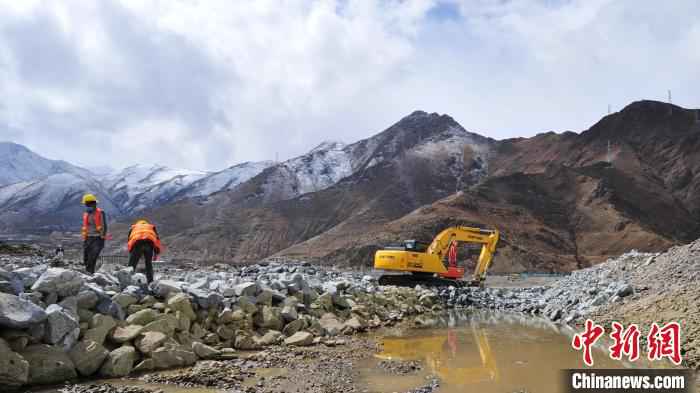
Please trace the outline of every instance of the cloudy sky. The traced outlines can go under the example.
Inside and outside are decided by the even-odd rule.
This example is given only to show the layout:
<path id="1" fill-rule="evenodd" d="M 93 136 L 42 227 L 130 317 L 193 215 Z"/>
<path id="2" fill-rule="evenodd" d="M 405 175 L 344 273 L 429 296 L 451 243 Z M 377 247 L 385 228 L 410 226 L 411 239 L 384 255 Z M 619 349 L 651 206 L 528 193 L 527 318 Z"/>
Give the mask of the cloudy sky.
<path id="1" fill-rule="evenodd" d="M 584 130 L 605 114 L 609 103 L 615 111 L 632 101 L 644 98 L 665 100 L 669 88 L 675 104 L 700 108 L 700 2 L 694 0 L 657 1 L 653 0 L 382 0 L 307 0 L 269 1 L 163 0 L 35 1 L 0 0 L 0 139 L 24 144 L 46 156 L 82 164 L 119 167 L 134 163 L 160 163 L 176 167 L 215 170 L 246 160 L 282 159 L 301 154 L 324 140 L 354 141 L 375 134 L 415 109 L 449 114 L 469 130 L 496 138 L 531 135 L 543 131 Z"/>

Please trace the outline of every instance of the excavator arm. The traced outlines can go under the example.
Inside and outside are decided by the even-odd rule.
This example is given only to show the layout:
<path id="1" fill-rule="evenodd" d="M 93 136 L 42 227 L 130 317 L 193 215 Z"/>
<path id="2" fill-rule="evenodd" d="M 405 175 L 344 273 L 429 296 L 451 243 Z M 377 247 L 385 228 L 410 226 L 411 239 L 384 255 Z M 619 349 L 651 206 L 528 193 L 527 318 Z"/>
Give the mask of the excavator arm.
<path id="1" fill-rule="evenodd" d="M 473 274 L 473 280 L 478 283 L 483 281 L 493 259 L 500 233 L 496 230 L 491 230 L 462 226 L 456 226 L 445 229 L 436 236 L 428 248 L 426 253 L 436 255 L 442 261 L 446 254 L 452 241 L 482 244 L 480 255 Z"/>

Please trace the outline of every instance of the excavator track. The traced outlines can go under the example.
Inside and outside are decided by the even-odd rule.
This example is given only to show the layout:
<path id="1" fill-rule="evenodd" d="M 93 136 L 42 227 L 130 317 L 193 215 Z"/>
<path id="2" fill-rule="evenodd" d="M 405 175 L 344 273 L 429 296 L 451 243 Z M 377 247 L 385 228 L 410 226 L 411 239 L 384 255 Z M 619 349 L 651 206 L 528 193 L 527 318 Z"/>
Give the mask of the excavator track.
<path id="1" fill-rule="evenodd" d="M 433 276 L 418 275 L 410 274 L 397 274 L 395 275 L 383 275 L 379 277 L 378 282 L 379 285 L 388 286 L 390 285 L 404 287 L 414 287 L 418 285 L 425 287 L 446 287 L 450 286 L 457 287 L 479 286 L 480 285 L 469 281 L 465 281 L 441 278 Z"/>

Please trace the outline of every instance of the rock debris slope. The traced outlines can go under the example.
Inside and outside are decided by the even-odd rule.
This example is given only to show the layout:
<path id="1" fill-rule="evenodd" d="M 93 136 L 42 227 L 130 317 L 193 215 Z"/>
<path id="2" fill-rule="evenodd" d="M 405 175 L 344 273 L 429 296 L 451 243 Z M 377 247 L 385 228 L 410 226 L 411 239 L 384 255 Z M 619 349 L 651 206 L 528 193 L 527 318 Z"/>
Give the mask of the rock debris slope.
<path id="1" fill-rule="evenodd" d="M 236 350 L 258 349 L 272 345 L 305 346 L 321 343 L 334 344 L 337 337 L 397 322 L 410 315 L 423 314 L 430 315 L 442 309 L 436 295 L 426 290 L 378 287 L 372 277 L 321 269 L 302 263 L 266 263 L 239 268 L 221 265 L 209 270 L 170 268 L 148 287 L 142 273 L 132 274 L 131 270 L 101 271 L 90 277 L 70 268 L 48 267 L 40 257 L 1 257 L 0 291 L 0 378 L 6 386 L 17 388 L 30 385 L 57 383 L 83 376 L 121 377 L 137 372 L 189 366 L 200 360 L 234 358 Z"/>

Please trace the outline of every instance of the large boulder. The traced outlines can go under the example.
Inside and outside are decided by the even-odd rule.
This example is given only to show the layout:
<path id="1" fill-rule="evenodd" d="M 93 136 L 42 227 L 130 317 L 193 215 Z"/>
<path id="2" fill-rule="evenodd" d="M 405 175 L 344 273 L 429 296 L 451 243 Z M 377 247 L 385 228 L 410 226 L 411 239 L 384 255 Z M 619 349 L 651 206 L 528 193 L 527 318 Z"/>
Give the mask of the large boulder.
<path id="1" fill-rule="evenodd" d="M 199 358 L 207 360 L 212 359 L 218 358 L 222 352 L 202 343 L 196 342 L 192 342 L 192 348 L 194 352 Z"/>
<path id="2" fill-rule="evenodd" d="M 66 344 L 69 348 L 75 341 L 70 342 L 75 335 L 75 331 L 80 329 L 79 322 L 77 315 L 75 315 L 67 309 L 57 304 L 52 304 L 46 308 L 47 319 L 45 339 L 49 344 Z M 68 339 L 69 343 L 65 341 L 67 335 L 71 335 Z"/>
<path id="3" fill-rule="evenodd" d="M 297 332 L 305 328 L 306 324 L 304 320 L 302 319 L 297 319 L 295 320 L 290 322 L 284 327 L 283 331 L 282 331 L 285 336 L 291 336 L 295 334 Z"/>
<path id="4" fill-rule="evenodd" d="M 146 325 L 153 321 L 157 318 L 159 314 L 156 310 L 149 308 L 142 310 L 138 311 L 130 315 L 126 318 L 126 322 L 129 324 L 142 325 Z"/>
<path id="5" fill-rule="evenodd" d="M 36 384 L 47 384 L 58 383 L 73 379 L 77 377 L 77 375 L 74 364 L 68 355 L 61 348 L 43 344 L 38 344 L 29 346 L 19 354 L 29 363 L 29 374 L 28 383 L 33 385 Z"/>
<path id="6" fill-rule="evenodd" d="M 164 369 L 176 367 L 181 367 L 193 365 L 197 360 L 197 355 L 192 351 L 183 346 L 168 345 L 157 349 L 151 353 L 151 357 L 153 360 L 155 368 Z"/>
<path id="7" fill-rule="evenodd" d="M 159 280 L 152 285 L 153 289 L 153 293 L 157 296 L 164 299 L 168 297 L 169 294 L 182 292 L 182 287 L 184 283 L 176 281 L 170 280 Z"/>
<path id="8" fill-rule="evenodd" d="M 84 309 L 94 309 L 98 303 L 99 299 L 97 293 L 91 290 L 83 290 L 78 293 L 77 297 L 78 307 Z"/>
<path id="9" fill-rule="evenodd" d="M 12 351 L 8 344 L 4 340 L 0 338 L 0 386 L 8 386 L 12 388 L 15 388 L 28 382 L 29 372 L 29 364 L 22 356 L 17 353 Z"/>
<path id="10" fill-rule="evenodd" d="M 120 304 L 114 301 L 110 298 L 104 298 L 97 304 L 96 309 L 99 313 L 111 316 L 118 320 L 123 320 L 126 318 L 126 314 L 124 310 Z"/>
<path id="11" fill-rule="evenodd" d="M 247 333 L 242 332 L 236 336 L 234 344 L 235 348 L 243 350 L 254 350 L 260 348 L 260 344 L 255 340 L 253 336 Z"/>
<path id="12" fill-rule="evenodd" d="M 272 306 L 273 294 L 272 290 L 266 288 L 262 288 L 259 292 L 256 297 L 256 304 L 261 305 L 263 305 Z"/>
<path id="13" fill-rule="evenodd" d="M 38 265 L 38 266 L 16 269 L 12 272 L 22 281 L 24 288 L 30 288 L 34 284 L 47 268 L 47 265 Z"/>
<path id="14" fill-rule="evenodd" d="M 295 305 L 286 305 L 282 308 L 281 315 L 285 322 L 290 322 L 295 320 L 298 319 L 298 314 Z"/>
<path id="15" fill-rule="evenodd" d="M 241 310 L 248 314 L 253 314 L 257 312 L 257 307 L 255 303 L 255 299 L 247 296 L 243 296 L 239 298 L 237 303 Z"/>
<path id="16" fill-rule="evenodd" d="M 255 317 L 255 325 L 262 328 L 271 329 L 281 331 L 284 325 L 280 311 L 278 308 L 269 306 L 263 306 L 261 312 L 257 313 Z"/>
<path id="17" fill-rule="evenodd" d="M 297 346 L 307 346 L 312 344 L 314 338 L 312 334 L 308 332 L 300 331 L 285 339 L 284 342 L 286 345 Z"/>
<path id="18" fill-rule="evenodd" d="M 180 328 L 180 323 L 174 314 L 163 314 L 158 317 L 158 319 L 145 325 L 142 331 L 143 333 L 152 331 L 156 332 L 160 332 L 168 336 L 172 336 L 176 329 Z"/>
<path id="19" fill-rule="evenodd" d="M 258 285 L 254 282 L 246 282 L 237 285 L 233 287 L 234 293 L 235 291 L 236 296 L 244 296 L 255 297 L 258 290 Z"/>
<path id="20" fill-rule="evenodd" d="M 204 289 L 193 288 L 189 288 L 188 292 L 193 298 L 197 305 L 202 309 L 207 309 L 211 307 L 217 308 L 222 305 L 224 300 L 223 296 L 219 293 L 214 291 L 208 291 Z"/>
<path id="21" fill-rule="evenodd" d="M 64 297 L 76 295 L 79 293 L 80 289 L 84 282 L 82 275 L 79 272 L 72 270 L 60 268 L 50 268 L 46 270 L 32 286 L 31 290 L 49 294 L 54 293 L 60 297 Z"/>
<path id="22" fill-rule="evenodd" d="M 268 330 L 258 341 L 258 343 L 263 346 L 267 346 L 277 344 L 282 341 L 284 337 L 282 333 L 278 331 L 274 330 Z"/>
<path id="23" fill-rule="evenodd" d="M 94 314 L 88 325 L 89 329 L 85 333 L 83 339 L 88 340 L 94 341 L 100 344 L 103 344 L 108 334 L 115 328 L 116 324 L 115 320 L 111 316 L 99 314 Z"/>
<path id="24" fill-rule="evenodd" d="M 47 316 L 44 310 L 30 301 L 11 294 L 0 293 L 0 327 L 7 328 L 21 329 L 29 327 L 31 325 L 40 323 L 46 320 Z"/>
<path id="25" fill-rule="evenodd" d="M 181 311 L 182 315 L 190 320 L 196 320 L 196 315 L 193 310 L 192 305 L 189 298 L 183 293 L 179 293 L 174 295 L 167 301 L 167 305 L 174 311 Z"/>
<path id="26" fill-rule="evenodd" d="M 225 325 L 220 325 L 216 330 L 216 334 L 223 340 L 228 340 L 232 339 L 235 335 L 235 330 Z"/>
<path id="27" fill-rule="evenodd" d="M 121 288 L 121 290 L 133 284 L 132 278 L 133 272 L 133 268 L 129 267 L 128 268 L 124 268 L 114 272 L 114 275 L 117 279 Z"/>
<path id="28" fill-rule="evenodd" d="M 135 359 L 136 361 L 137 354 L 135 348 L 131 346 L 122 346 L 110 352 L 100 369 L 100 375 L 107 377 L 122 377 L 128 375 L 132 370 Z"/>
<path id="29" fill-rule="evenodd" d="M 356 315 L 345 322 L 344 325 L 346 329 L 351 329 L 352 332 L 362 330 L 366 328 L 366 324 L 359 318 Z"/>
<path id="30" fill-rule="evenodd" d="M 115 294 L 112 298 L 112 301 L 118 304 L 124 311 L 131 305 L 135 304 L 139 301 L 138 297 L 130 293 L 123 292 Z"/>
<path id="31" fill-rule="evenodd" d="M 110 338 L 114 343 L 122 344 L 131 341 L 137 337 L 143 330 L 143 326 L 139 325 L 128 325 L 121 327 L 116 327 L 112 332 Z"/>
<path id="32" fill-rule="evenodd" d="M 9 294 L 18 295 L 24 291 L 24 285 L 19 275 L 14 272 L 8 272 L 7 270 L 0 268 L 0 292 Z"/>
<path id="33" fill-rule="evenodd" d="M 102 365 L 104 361 L 109 354 L 109 351 L 102 345 L 93 341 L 87 340 L 82 340 L 71 349 L 69 355 L 79 373 L 83 376 L 89 376 L 95 373 Z"/>
<path id="34" fill-rule="evenodd" d="M 320 318 L 319 322 L 324 331 L 330 336 L 334 336 L 340 334 L 345 326 L 342 322 L 340 322 L 334 314 L 330 313 L 326 313 Z"/>
<path id="35" fill-rule="evenodd" d="M 153 331 L 155 332 L 149 332 L 143 333 L 140 337 L 136 339 L 135 344 L 139 351 L 145 354 L 149 354 L 158 348 L 166 341 L 168 337 L 163 333 Z"/>

